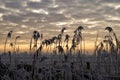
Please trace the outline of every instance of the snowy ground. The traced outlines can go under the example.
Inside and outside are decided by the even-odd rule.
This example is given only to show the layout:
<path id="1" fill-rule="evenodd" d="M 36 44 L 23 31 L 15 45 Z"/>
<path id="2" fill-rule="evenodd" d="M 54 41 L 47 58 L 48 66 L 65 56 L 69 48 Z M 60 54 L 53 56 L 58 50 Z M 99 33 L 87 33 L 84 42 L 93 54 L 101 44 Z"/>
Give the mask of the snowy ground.
<path id="1" fill-rule="evenodd" d="M 23 54 L 1 54 L 0 69 L 0 80 L 120 80 L 120 56 L 111 58 L 109 55 L 107 56 L 96 57 L 91 55 L 69 55 L 54 55 L 56 54 L 48 55 L 38 55 L 37 59 L 33 54 L 21 53 Z"/>

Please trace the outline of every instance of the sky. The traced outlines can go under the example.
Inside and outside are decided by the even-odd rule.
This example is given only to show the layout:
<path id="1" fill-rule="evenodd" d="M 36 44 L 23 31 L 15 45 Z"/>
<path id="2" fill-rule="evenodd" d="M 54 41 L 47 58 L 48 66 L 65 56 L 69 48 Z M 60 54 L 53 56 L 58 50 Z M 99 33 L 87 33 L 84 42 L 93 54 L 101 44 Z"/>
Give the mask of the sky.
<path id="1" fill-rule="evenodd" d="M 45 39 L 49 38 L 56 35 L 60 33 L 60 30 L 64 27 L 68 28 L 67 29 L 65 33 L 66 34 L 70 34 L 72 39 L 72 37 L 73 31 L 80 25 L 84 27 L 83 34 L 85 38 L 86 44 L 86 48 L 87 50 L 95 48 L 94 47 L 95 37 L 96 37 L 98 30 L 99 32 L 99 40 L 100 40 L 104 37 L 102 36 L 108 33 L 104 31 L 104 27 L 111 26 L 120 38 L 119 33 L 120 21 L 120 0 L 0 0 L 0 50 L 2 51 L 5 40 L 7 34 L 10 30 L 14 30 L 13 31 L 12 39 L 9 41 L 14 41 L 15 37 L 20 34 L 21 38 L 18 42 L 21 46 L 25 46 L 20 49 L 26 49 L 28 48 L 24 48 L 29 46 L 29 41 L 32 35 L 33 30 L 37 30 L 41 33 L 43 33 Z"/>

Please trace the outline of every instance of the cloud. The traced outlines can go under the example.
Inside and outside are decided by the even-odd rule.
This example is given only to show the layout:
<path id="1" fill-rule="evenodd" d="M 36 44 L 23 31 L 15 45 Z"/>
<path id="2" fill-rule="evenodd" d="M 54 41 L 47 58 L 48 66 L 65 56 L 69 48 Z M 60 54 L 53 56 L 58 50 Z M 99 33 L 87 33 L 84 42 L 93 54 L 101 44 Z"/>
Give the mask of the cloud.
<path id="1" fill-rule="evenodd" d="M 17 33 L 24 36 L 25 34 L 25 36 L 29 35 L 30 36 L 33 30 L 37 30 L 46 35 L 46 37 L 48 33 L 51 37 L 52 36 L 59 33 L 60 29 L 63 27 L 67 27 L 68 29 L 68 31 L 67 32 L 71 34 L 79 25 L 85 26 L 86 36 L 87 38 L 88 36 L 88 40 L 95 37 L 97 35 L 95 34 L 96 30 L 98 30 L 102 31 L 107 26 L 112 26 L 115 28 L 113 29 L 118 29 L 118 26 L 120 26 L 120 5 L 120 0 L 0 0 L 0 26 L 1 28 L 0 33 L 4 32 L 6 33 L 2 36 L 6 35 L 9 30 L 13 30 L 16 34 L 17 36 Z M 23 37 L 26 38 L 30 38 L 28 37 Z M 22 31 L 22 33 L 20 32 L 18 31 Z M 101 35 L 103 34 L 102 32 Z M 90 31 L 90 35 L 89 33 Z"/>
<path id="2" fill-rule="evenodd" d="M 4 21 L 9 21 L 14 23 L 18 23 L 22 21 L 24 19 L 20 16 L 14 15 L 3 15 L 2 17 Z"/>
<path id="3" fill-rule="evenodd" d="M 17 9 L 21 7 L 21 4 L 18 2 L 6 2 L 5 5 L 5 7 L 10 8 L 16 8 Z"/>

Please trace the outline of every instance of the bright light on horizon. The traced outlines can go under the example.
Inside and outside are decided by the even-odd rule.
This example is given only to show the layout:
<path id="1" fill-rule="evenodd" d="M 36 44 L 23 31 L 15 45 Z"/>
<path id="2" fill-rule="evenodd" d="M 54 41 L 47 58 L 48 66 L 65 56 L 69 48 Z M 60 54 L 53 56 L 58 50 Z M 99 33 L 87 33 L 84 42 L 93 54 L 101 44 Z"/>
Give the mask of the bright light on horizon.
<path id="1" fill-rule="evenodd" d="M 18 43 L 16 46 L 16 50 L 17 49 L 19 48 L 20 52 L 28 52 L 29 53 L 30 44 L 25 44 L 27 43 L 22 44 Z M 86 41 L 85 46 L 85 51 L 91 53 L 92 54 L 94 50 L 94 43 L 91 41 Z M 14 45 L 13 47 L 10 47 L 9 43 L 8 42 L 6 49 L 6 52 L 10 51 L 13 52 Z M 4 50 L 4 45 L 3 43 L 0 47 L 0 52 L 3 52 Z M 48 48 L 44 47 L 43 52 L 46 52 L 46 49 Z M 54 45 L 52 45 L 51 47 L 53 50 L 54 46 Z M 68 43 L 70 49 L 71 45 L 69 42 L 69 45 Z M 40 45 L 40 44 L 39 42 L 38 45 L 38 49 Z M 84 46 L 83 45 L 82 50 L 84 50 Z M 80 45 L 75 48 L 77 49 Z M 85 43 L 83 42 L 82 42 L 83 44 Z M 33 45 L 33 44 L 32 43 L 32 45 Z M 63 43 L 63 45 L 64 45 L 64 44 Z M 49 47 L 50 47 L 50 46 L 49 45 Z M 64 48 L 65 50 L 65 47 Z M 52 51 L 51 50 L 51 52 L 52 52 Z"/>

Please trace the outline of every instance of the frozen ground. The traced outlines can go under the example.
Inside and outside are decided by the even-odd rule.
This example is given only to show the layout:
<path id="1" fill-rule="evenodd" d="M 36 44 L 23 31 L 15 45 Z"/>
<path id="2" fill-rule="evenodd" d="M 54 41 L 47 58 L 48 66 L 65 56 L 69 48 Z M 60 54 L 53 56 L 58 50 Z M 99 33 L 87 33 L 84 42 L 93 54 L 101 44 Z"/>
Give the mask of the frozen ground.
<path id="1" fill-rule="evenodd" d="M 57 55 L 53 54 L 49 55 L 39 55 L 37 56 L 33 54 L 22 53 L 20 54 L 1 54 L 0 69 L 0 80 L 120 80 L 120 57 L 118 54 L 117 58 L 114 56 L 111 57 L 110 55 L 101 55 L 103 56 L 98 57 L 91 55 L 84 55 L 80 54 L 72 55 L 71 54 L 65 55 Z"/>

